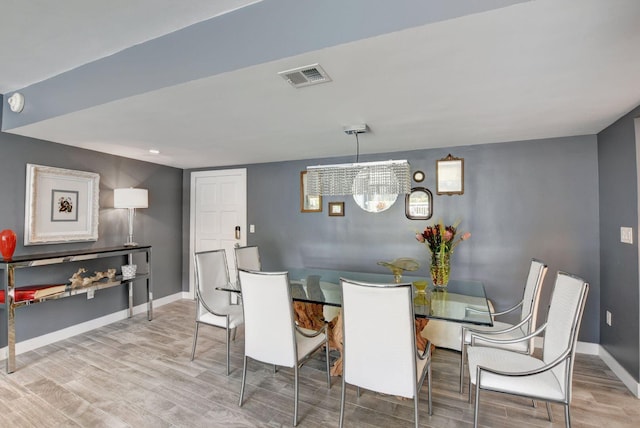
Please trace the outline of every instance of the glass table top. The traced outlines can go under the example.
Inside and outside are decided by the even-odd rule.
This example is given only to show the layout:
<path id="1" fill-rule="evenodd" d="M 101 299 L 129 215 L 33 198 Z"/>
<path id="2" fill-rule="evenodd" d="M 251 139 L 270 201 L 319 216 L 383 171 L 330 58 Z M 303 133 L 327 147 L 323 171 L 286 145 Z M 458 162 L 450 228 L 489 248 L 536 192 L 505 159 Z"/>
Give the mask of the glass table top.
<path id="1" fill-rule="evenodd" d="M 483 284 L 479 281 L 450 279 L 447 291 L 435 291 L 428 278 L 407 275 L 402 277 L 401 283 L 412 283 L 416 281 L 426 281 L 429 285 L 424 293 L 420 293 L 413 285 L 415 316 L 419 318 L 437 319 L 455 322 L 489 326 L 493 325 Z M 394 283 L 394 277 L 390 274 L 367 273 L 320 269 L 305 269 L 288 269 L 292 297 L 294 301 L 323 304 L 337 307 L 341 306 L 341 293 L 340 278 L 348 279 L 361 282 L 380 283 Z M 236 284 L 231 284 L 229 288 L 224 287 L 218 288 L 229 291 L 240 291 Z"/>

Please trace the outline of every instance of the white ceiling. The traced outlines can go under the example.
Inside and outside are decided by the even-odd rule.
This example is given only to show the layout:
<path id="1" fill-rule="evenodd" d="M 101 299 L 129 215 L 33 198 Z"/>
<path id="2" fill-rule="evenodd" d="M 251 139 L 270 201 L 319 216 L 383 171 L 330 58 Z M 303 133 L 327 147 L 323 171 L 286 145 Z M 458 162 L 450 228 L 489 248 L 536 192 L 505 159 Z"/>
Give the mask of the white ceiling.
<path id="1" fill-rule="evenodd" d="M 243 0 L 175 2 L 171 0 L 101 1 L 3 1 L 0 23 L 0 92 L 8 95 L 17 90 L 25 93 L 24 113 L 3 112 L 3 131 L 181 168 L 190 168 L 351 155 L 355 153 L 355 140 L 341 131 L 344 125 L 366 122 L 371 131 L 360 137 L 360 152 L 364 154 L 597 133 L 640 103 L 640 0 L 534 0 L 486 11 L 459 11 L 456 17 L 344 42 L 326 42 L 326 47 L 237 67 L 207 76 L 126 95 L 103 102 L 83 101 L 83 90 L 68 89 L 77 107 L 61 113 L 38 111 L 38 89 L 84 64 L 100 67 L 99 58 L 120 56 L 122 51 L 201 21 L 217 17 L 246 5 L 245 12 L 261 3 Z M 318 62 L 334 80 L 325 84 L 299 89 L 291 88 L 276 72 Z M 222 42 L 232 46 L 235 39 L 252 34 L 250 23 L 245 27 L 235 27 Z M 332 36 L 332 22 L 323 22 L 328 37 Z M 159 156 L 148 153 L 151 148 L 161 150 Z M 306 2 L 298 1 L 296 6 L 304 9 Z M 269 30 L 277 37 L 278 27 Z M 189 63 L 176 65 L 187 70 Z"/>

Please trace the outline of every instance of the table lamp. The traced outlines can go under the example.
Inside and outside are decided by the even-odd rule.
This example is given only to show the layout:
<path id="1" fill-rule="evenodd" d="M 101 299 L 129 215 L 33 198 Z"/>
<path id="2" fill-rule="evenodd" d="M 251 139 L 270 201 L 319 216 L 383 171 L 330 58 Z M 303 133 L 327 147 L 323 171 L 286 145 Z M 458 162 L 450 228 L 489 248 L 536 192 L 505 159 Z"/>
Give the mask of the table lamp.
<path id="1" fill-rule="evenodd" d="M 122 188 L 118 189 L 114 189 L 114 208 L 128 208 L 128 235 L 127 242 L 123 245 L 128 246 L 137 246 L 138 244 L 133 241 L 133 220 L 136 208 L 148 208 L 148 189 L 130 188 Z"/>

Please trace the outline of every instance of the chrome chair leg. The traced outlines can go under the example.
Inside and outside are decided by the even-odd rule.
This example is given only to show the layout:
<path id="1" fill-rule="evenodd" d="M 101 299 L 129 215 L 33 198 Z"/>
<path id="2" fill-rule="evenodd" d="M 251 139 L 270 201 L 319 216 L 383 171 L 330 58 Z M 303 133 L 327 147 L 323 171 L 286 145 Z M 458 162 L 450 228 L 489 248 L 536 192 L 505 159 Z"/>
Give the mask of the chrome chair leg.
<path id="1" fill-rule="evenodd" d="M 235 341 L 236 337 L 236 333 L 237 329 L 235 326 L 232 330 L 232 340 Z"/>
<path id="2" fill-rule="evenodd" d="M 196 347 L 198 332 L 199 328 L 199 324 L 196 320 L 195 327 L 195 329 L 193 343 L 191 357 L 191 359 L 189 360 L 193 361 L 194 359 Z"/>
<path id="3" fill-rule="evenodd" d="M 432 415 L 432 385 L 431 378 L 432 380 L 431 371 L 431 363 L 429 360 L 429 365 L 427 374 L 428 378 L 427 380 L 428 384 L 428 395 L 429 393 L 428 400 L 428 411 L 429 415 Z"/>
<path id="4" fill-rule="evenodd" d="M 464 384 L 464 373 L 466 354 L 466 347 L 465 343 L 466 329 L 462 327 L 461 350 L 460 364 L 459 385 L 459 391 L 462 395 Z M 469 386 L 471 389 L 471 382 Z"/>
<path id="5" fill-rule="evenodd" d="M 475 399 L 474 416 L 474 428 L 478 428 L 479 408 L 479 395 L 480 391 L 479 382 L 478 380 L 476 383 L 476 395 Z M 470 382 L 469 389 L 471 389 L 471 384 Z"/>
<path id="6" fill-rule="evenodd" d="M 327 342 L 325 346 L 326 367 L 327 373 L 327 381 L 328 389 L 332 388 L 331 387 L 331 383 L 330 364 L 330 357 L 328 341 Z"/>
<path id="7" fill-rule="evenodd" d="M 231 331 L 227 327 L 226 332 L 226 375 L 229 376 L 230 370 L 229 368 L 230 364 L 230 341 Z"/>
<path id="8" fill-rule="evenodd" d="M 565 409 L 565 424 L 566 428 L 571 428 L 570 408 L 570 407 L 568 403 L 564 405 Z"/>
<path id="9" fill-rule="evenodd" d="M 553 422 L 552 417 L 552 412 L 550 402 L 547 401 L 546 403 L 546 407 L 548 415 L 548 417 L 550 422 Z"/>
<path id="10" fill-rule="evenodd" d="M 241 407 L 243 403 L 243 397 L 244 393 L 246 376 L 248 359 L 246 355 L 245 354 L 243 361 L 243 368 L 242 379 L 240 395 L 239 402 L 239 406 Z"/>
<path id="11" fill-rule="evenodd" d="M 294 408 L 293 427 L 297 426 L 298 418 L 298 407 L 299 385 L 299 368 L 298 364 L 294 364 Z"/>
<path id="12" fill-rule="evenodd" d="M 339 428 L 343 427 L 344 414 L 345 400 L 345 394 L 346 384 L 344 376 L 344 372 L 343 370 L 342 381 L 341 400 L 340 409 Z"/>

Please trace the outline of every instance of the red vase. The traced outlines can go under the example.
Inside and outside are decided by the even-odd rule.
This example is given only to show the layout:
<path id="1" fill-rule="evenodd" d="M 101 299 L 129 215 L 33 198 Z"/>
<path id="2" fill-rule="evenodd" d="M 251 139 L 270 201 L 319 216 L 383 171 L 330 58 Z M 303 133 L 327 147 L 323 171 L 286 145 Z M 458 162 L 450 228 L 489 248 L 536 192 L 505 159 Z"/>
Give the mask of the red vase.
<path id="1" fill-rule="evenodd" d="M 9 229 L 5 229 L 0 232 L 0 252 L 4 260 L 11 260 L 12 257 L 15 250 L 17 238 L 15 232 Z"/>

